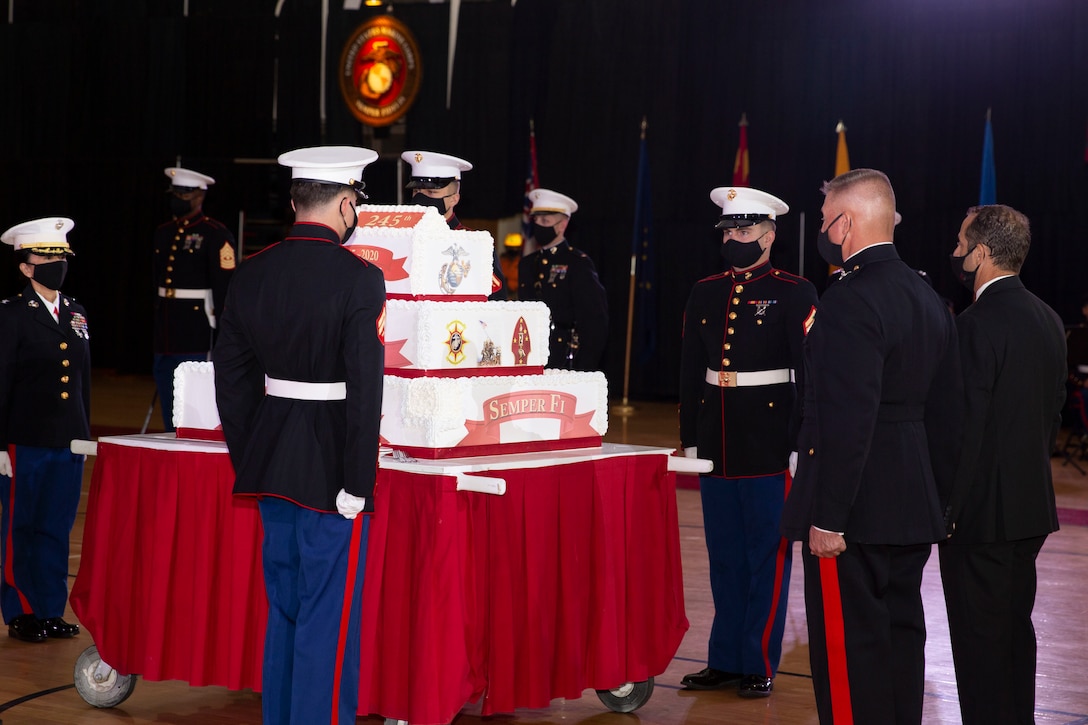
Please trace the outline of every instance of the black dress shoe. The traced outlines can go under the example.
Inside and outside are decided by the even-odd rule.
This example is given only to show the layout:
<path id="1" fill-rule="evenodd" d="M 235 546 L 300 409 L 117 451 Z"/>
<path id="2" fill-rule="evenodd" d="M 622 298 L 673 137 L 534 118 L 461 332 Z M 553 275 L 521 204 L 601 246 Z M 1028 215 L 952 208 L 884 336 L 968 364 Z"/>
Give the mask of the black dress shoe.
<path id="1" fill-rule="evenodd" d="M 692 673 L 684 676 L 681 681 L 682 686 L 691 690 L 709 690 L 722 689 L 739 683 L 744 675 L 719 670 L 708 667 L 696 673 Z"/>
<path id="2" fill-rule="evenodd" d="M 8 623 L 8 632 L 10 637 L 27 642 L 44 642 L 47 638 L 47 633 L 45 628 L 39 620 L 32 614 L 24 614 L 16 617 Z"/>
<path id="3" fill-rule="evenodd" d="M 72 638 L 79 634 L 80 628 L 78 624 L 71 624 L 59 617 L 56 617 L 43 620 L 40 623 L 48 637 L 53 638 Z"/>
<path id="4" fill-rule="evenodd" d="M 769 697 L 773 689 L 773 678 L 760 675 L 746 675 L 741 682 L 738 688 L 738 692 L 739 696 L 749 698 L 762 698 Z"/>

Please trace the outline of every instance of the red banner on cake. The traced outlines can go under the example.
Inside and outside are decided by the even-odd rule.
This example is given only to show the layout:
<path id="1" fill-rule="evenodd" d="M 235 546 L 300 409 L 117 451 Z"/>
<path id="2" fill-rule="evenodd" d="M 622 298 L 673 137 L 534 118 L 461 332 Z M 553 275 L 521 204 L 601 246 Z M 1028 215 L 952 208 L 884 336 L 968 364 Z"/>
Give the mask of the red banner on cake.
<path id="1" fill-rule="evenodd" d="M 560 421 L 560 439 L 583 438 L 598 435 L 591 425 L 594 410 L 581 414 L 576 413 L 577 398 L 573 394 L 552 390 L 510 392 L 487 400 L 483 404 L 484 421 L 467 420 L 465 424 L 469 433 L 459 442 L 458 446 L 475 446 L 501 443 L 500 427 L 502 423 L 518 420 L 547 418 Z"/>
<path id="2" fill-rule="evenodd" d="M 409 278 L 404 266 L 408 258 L 394 258 L 391 250 L 383 248 L 359 244 L 345 245 L 351 251 L 359 258 L 371 264 L 378 266 L 382 271 L 386 281 L 397 281 Z"/>
<path id="3" fill-rule="evenodd" d="M 365 210 L 358 217 L 358 227 L 363 228 L 371 227 L 386 228 L 414 228 L 422 219 L 425 212 L 372 212 Z"/>
<path id="4" fill-rule="evenodd" d="M 392 341 L 386 340 L 384 349 L 385 351 L 385 368 L 399 368 L 409 366 L 412 361 L 403 355 L 402 350 L 407 341 L 406 339 Z"/>

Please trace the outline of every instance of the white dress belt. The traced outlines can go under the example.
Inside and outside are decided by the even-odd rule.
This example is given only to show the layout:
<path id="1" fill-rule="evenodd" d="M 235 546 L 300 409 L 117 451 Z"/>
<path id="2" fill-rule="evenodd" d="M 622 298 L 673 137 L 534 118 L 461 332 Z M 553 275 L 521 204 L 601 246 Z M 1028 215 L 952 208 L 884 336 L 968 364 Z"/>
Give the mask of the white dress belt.
<path id="1" fill-rule="evenodd" d="M 191 289 L 158 287 L 158 296 L 163 298 L 186 299 L 204 299 L 211 294 L 211 289 Z"/>
<path id="2" fill-rule="evenodd" d="M 761 386 L 794 382 L 794 370 L 786 368 L 770 370 L 745 372 L 706 370 L 705 380 L 709 384 L 721 387 L 740 387 Z"/>
<path id="3" fill-rule="evenodd" d="M 214 309 L 213 292 L 210 288 L 199 289 L 185 288 L 170 288 L 158 287 L 158 296 L 169 299 L 204 299 L 205 313 L 211 328 L 217 328 L 217 323 L 216 318 L 213 313 Z"/>
<path id="4" fill-rule="evenodd" d="M 346 399 L 346 382 L 306 382 L 276 379 L 266 376 L 266 395 L 270 396 L 300 400 L 325 401 L 342 400 Z"/>

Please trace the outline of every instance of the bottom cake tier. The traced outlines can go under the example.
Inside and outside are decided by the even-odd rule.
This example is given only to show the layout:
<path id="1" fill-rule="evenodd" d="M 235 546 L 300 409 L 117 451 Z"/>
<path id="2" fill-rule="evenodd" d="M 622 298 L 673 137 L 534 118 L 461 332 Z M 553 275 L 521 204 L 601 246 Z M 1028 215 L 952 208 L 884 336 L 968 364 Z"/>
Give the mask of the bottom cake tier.
<path id="1" fill-rule="evenodd" d="M 607 430 L 607 382 L 603 373 L 546 370 L 543 374 L 519 376 L 406 378 L 386 375 L 384 384 L 381 429 L 381 443 L 418 458 L 444 458 L 597 447 Z"/>

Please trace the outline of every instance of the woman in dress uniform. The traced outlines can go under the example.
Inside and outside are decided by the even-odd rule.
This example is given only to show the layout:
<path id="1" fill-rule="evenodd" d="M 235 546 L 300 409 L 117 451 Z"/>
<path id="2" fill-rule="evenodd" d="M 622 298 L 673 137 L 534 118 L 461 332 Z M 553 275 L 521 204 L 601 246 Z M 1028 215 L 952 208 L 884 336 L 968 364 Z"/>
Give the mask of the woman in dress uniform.
<path id="1" fill-rule="evenodd" d="M 80 499 L 84 456 L 71 453 L 71 440 L 89 438 L 90 366 L 88 325 L 85 310 L 74 299 L 60 293 L 71 252 L 66 236 L 75 224 L 68 218 L 52 217 L 18 224 L 0 236 L 1 241 L 14 247 L 19 270 L 29 281 L 23 292 L 0 303 L 0 451 L 0 504 L 3 512 L 0 527 L 0 558 L 4 569 L 0 585 L 0 606 L 11 637 L 28 643 L 76 636 L 80 628 L 62 619 L 67 601 L 69 538 Z"/>

